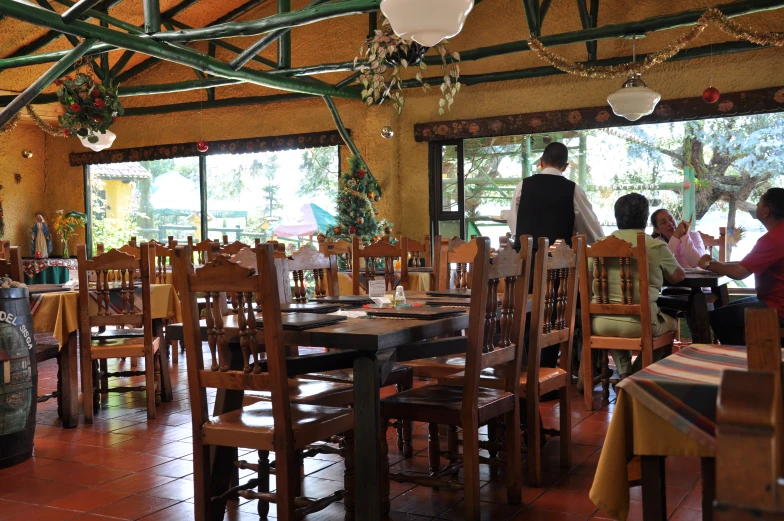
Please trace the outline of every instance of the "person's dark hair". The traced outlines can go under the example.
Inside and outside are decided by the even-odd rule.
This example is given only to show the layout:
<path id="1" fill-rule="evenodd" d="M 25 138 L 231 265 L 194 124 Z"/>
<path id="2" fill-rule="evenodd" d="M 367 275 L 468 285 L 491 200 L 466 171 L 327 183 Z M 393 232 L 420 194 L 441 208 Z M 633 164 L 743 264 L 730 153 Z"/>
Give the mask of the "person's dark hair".
<path id="1" fill-rule="evenodd" d="M 653 212 L 651 215 L 650 221 L 653 228 L 652 236 L 653 238 L 657 238 L 661 236 L 656 230 L 657 226 L 657 217 L 660 212 L 665 211 L 667 210 L 663 208 L 660 208 Z"/>
<path id="2" fill-rule="evenodd" d="M 769 209 L 774 219 L 779 220 L 784 220 L 784 188 L 770 188 L 762 197 L 764 206 Z"/>
<path id="3" fill-rule="evenodd" d="M 542 155 L 541 160 L 543 164 L 557 168 L 564 168 L 568 163 L 568 150 L 566 146 L 559 142 L 554 142 L 547 145 Z"/>
<path id="4" fill-rule="evenodd" d="M 640 194 L 636 193 L 630 193 L 619 198 L 614 205 L 614 209 L 617 225 L 619 230 L 630 229 L 639 229 L 644 230 L 648 221 L 649 205 L 647 198 Z"/>

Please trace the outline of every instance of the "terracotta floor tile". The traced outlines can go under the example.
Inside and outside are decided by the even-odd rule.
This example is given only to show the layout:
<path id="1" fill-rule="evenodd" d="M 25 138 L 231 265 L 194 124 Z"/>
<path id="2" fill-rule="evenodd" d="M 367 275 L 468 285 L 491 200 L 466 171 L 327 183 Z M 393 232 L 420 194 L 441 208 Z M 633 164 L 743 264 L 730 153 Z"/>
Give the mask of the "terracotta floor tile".
<path id="1" fill-rule="evenodd" d="M 128 520 L 137 520 L 176 504 L 177 501 L 161 498 L 137 495 L 131 496 L 100 508 L 96 509 L 93 513 Z"/>
<path id="2" fill-rule="evenodd" d="M 50 506 L 63 509 L 84 512 L 88 512 L 128 497 L 130 494 L 97 489 L 88 489 L 60 499 L 52 503 Z"/>
<path id="3" fill-rule="evenodd" d="M 113 481 L 102 484 L 97 488 L 118 492 L 132 494 L 137 494 L 175 480 L 169 477 L 152 475 L 141 473 L 136 473 Z"/>
<path id="4" fill-rule="evenodd" d="M 84 514 L 79 514 L 75 517 L 70 519 L 69 521 L 116 521 L 117 518 L 112 518 L 104 516 L 99 516 L 94 514 L 88 513 L 82 513 Z"/>
<path id="5" fill-rule="evenodd" d="M 413 489 L 391 500 L 391 510 L 410 513 L 427 516 L 438 516 L 459 503 L 462 499 L 463 494 L 462 491 L 451 491 L 439 490 L 437 491 L 427 487 L 418 486 Z"/>
<path id="6" fill-rule="evenodd" d="M 127 451 L 114 451 L 117 452 L 101 462 L 101 464 L 109 467 L 134 471 L 136 472 L 154 467 L 173 460 L 169 458 L 165 458 L 148 454 L 139 453 L 135 453 Z"/>
<path id="7" fill-rule="evenodd" d="M 533 509 L 529 507 L 524 509 L 509 521 L 585 521 L 587 516 L 568 514 L 560 512 Z"/>
<path id="8" fill-rule="evenodd" d="M 182 502 L 154 513 L 146 517 L 142 518 L 142 521 L 192 521 L 194 518 L 194 505 L 190 503 Z"/>
<path id="9" fill-rule="evenodd" d="M 191 455 L 193 450 L 192 444 L 176 441 L 167 444 L 144 450 L 144 452 L 158 456 L 172 458 L 180 458 Z"/>
<path id="10" fill-rule="evenodd" d="M 557 490 L 549 490 L 529 505 L 529 509 L 547 510 L 578 515 L 589 516 L 598 509 L 596 507 L 586 494 L 581 494 Z"/>
<path id="11" fill-rule="evenodd" d="M 77 516 L 78 512 L 45 507 L 34 507 L 34 508 L 6 518 L 4 518 L 4 521 L 65 521 L 73 518 Z"/>
<path id="12" fill-rule="evenodd" d="M 91 436 L 85 436 L 78 439 L 75 443 L 82 445 L 105 447 L 111 446 L 134 439 L 133 436 L 110 432 L 108 433 L 96 433 Z"/>
<path id="13" fill-rule="evenodd" d="M 512 518 L 518 513 L 526 507 L 523 505 L 515 505 L 492 503 L 480 503 L 480 519 L 483 521 L 504 521 Z M 438 519 L 442 519 L 452 521 L 463 521 L 465 518 L 465 502 L 463 501 L 447 511 L 441 514 Z"/>
<path id="14" fill-rule="evenodd" d="M 686 496 L 685 500 L 681 503 L 680 508 L 698 511 L 702 511 L 702 491 L 695 488 Z"/>
<path id="15" fill-rule="evenodd" d="M 391 511 L 390 512 L 386 519 L 390 521 L 426 521 L 434 519 L 428 516 L 421 516 L 414 514 Z"/>
<path id="16" fill-rule="evenodd" d="M 10 501 L 0 500 L 0 519 L 6 519 L 6 518 L 20 513 L 35 508 L 34 506 L 26 503 L 12 502 Z"/>
<path id="17" fill-rule="evenodd" d="M 194 469 L 192 462 L 187 460 L 179 460 L 175 459 L 159 465 L 147 468 L 146 473 L 177 478 L 185 476 L 192 473 Z"/>
<path id="18" fill-rule="evenodd" d="M 142 493 L 144 495 L 182 501 L 192 498 L 194 495 L 194 483 L 189 480 L 179 479 L 150 488 Z"/>
<path id="19" fill-rule="evenodd" d="M 680 508 L 675 511 L 669 521 L 702 521 L 702 511 L 691 510 L 683 508 Z"/>
<path id="20" fill-rule="evenodd" d="M 86 489 L 86 487 L 64 483 L 56 483 L 51 481 L 32 478 L 28 478 L 12 476 L 0 481 L 0 495 L 3 495 L 3 499 L 39 505 L 48 505 L 57 500 L 63 497 L 71 495 Z M 10 478 L 13 482 L 7 482 Z"/>
<path id="21" fill-rule="evenodd" d="M 7 476 L 30 472 L 32 470 L 56 462 L 57 460 L 34 456 L 27 460 L 14 466 L 3 469 L 0 469 L 0 478 Z"/>

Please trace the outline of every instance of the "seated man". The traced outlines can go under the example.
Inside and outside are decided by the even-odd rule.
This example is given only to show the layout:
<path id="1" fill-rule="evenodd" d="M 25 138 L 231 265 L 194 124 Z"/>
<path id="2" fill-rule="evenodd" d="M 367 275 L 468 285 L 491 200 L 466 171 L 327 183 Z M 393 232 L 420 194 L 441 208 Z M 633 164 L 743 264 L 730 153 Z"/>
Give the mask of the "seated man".
<path id="1" fill-rule="evenodd" d="M 754 273 L 757 297 L 744 298 L 712 311 L 710 320 L 714 333 L 723 344 L 734 345 L 745 345 L 745 309 L 749 307 L 773 308 L 777 310 L 780 324 L 784 326 L 784 247 L 784 188 L 770 188 L 759 200 L 756 211 L 756 217 L 768 231 L 757 242 L 752 251 L 738 263 L 724 263 L 714 260 L 708 255 L 703 256 L 698 264 L 701 267 L 736 280 L 744 279 Z"/>
<path id="2" fill-rule="evenodd" d="M 677 322 L 671 317 L 659 311 L 657 301 L 664 281 L 674 284 L 681 282 L 686 275 L 665 242 L 646 236 L 646 247 L 648 258 L 650 310 L 653 336 L 656 336 L 677 330 Z M 645 230 L 648 219 L 649 203 L 645 197 L 635 192 L 618 198 L 614 207 L 618 230 L 611 235 L 632 244 L 637 244 L 637 233 Z M 641 335 L 640 317 L 615 315 L 592 315 L 591 327 L 593 335 L 621 337 L 637 337 Z M 608 295 L 610 303 L 621 304 L 620 267 L 617 260 L 608 259 L 607 265 Z M 621 378 L 629 376 L 633 371 L 630 351 L 612 350 L 612 355 Z M 632 265 L 632 279 L 638 280 L 637 263 Z M 636 370 L 641 362 L 638 356 L 634 369 Z M 639 293 L 636 288 L 635 301 L 639 301 Z M 654 353 L 654 360 L 660 353 Z M 592 271 L 594 267 L 590 266 L 588 271 Z"/>

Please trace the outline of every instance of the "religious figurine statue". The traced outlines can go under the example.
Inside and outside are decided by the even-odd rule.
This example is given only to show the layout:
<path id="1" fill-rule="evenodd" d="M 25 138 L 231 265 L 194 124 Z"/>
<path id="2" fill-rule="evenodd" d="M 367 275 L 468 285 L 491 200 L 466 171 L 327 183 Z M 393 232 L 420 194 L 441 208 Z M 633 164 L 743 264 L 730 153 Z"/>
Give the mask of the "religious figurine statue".
<path id="1" fill-rule="evenodd" d="M 31 255 L 38 258 L 48 258 L 53 248 L 52 237 L 43 215 L 39 213 L 35 218 L 35 222 L 32 227 L 30 236 L 31 242 Z"/>

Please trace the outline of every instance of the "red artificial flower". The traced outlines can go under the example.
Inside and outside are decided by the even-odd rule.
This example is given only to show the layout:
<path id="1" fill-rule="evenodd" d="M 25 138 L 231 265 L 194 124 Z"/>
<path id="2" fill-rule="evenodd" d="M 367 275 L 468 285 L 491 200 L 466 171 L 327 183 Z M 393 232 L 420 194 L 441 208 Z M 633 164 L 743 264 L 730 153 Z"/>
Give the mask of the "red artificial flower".
<path id="1" fill-rule="evenodd" d="M 66 129 L 63 132 L 66 137 L 71 137 L 72 134 L 70 130 Z"/>
<path id="2" fill-rule="evenodd" d="M 91 91 L 91 96 L 96 98 L 100 96 L 101 95 L 100 91 L 96 88 Z"/>
<path id="3" fill-rule="evenodd" d="M 112 122 L 115 123 L 117 121 L 117 117 L 115 116 L 114 115 Z"/>
<path id="4" fill-rule="evenodd" d="M 104 99 L 100 98 L 96 98 L 94 101 L 95 106 L 100 109 L 102 109 L 105 107 L 105 103 Z"/>
<path id="5" fill-rule="evenodd" d="M 69 107 L 69 109 L 73 112 L 77 112 L 77 113 L 81 111 L 81 107 L 79 103 L 73 102 Z"/>
<path id="6" fill-rule="evenodd" d="M 62 85 L 62 80 L 58 78 L 59 79 L 54 80 L 54 84 L 58 86 Z"/>
<path id="7" fill-rule="evenodd" d="M 357 174 L 360 179 L 364 178 L 365 174 L 365 170 L 361 169 L 360 169 Z"/>
<path id="8" fill-rule="evenodd" d="M 93 116 L 93 120 L 97 123 L 101 123 L 102 122 L 102 118 L 98 116 L 94 117 Z"/>
<path id="9" fill-rule="evenodd" d="M 69 81 L 73 81 L 73 78 L 69 75 L 70 76 L 66 76 L 64 79 Z"/>

